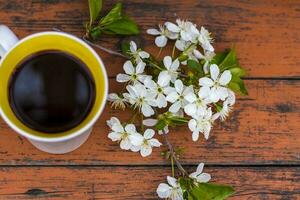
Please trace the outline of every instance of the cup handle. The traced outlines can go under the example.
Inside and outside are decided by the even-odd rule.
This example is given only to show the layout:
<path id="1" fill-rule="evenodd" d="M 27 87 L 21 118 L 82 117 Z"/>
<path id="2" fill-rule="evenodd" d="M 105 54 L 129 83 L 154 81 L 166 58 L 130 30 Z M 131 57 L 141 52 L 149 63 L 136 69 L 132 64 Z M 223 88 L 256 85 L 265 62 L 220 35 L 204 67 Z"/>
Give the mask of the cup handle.
<path id="1" fill-rule="evenodd" d="M 4 25 L 0 25 L 0 58 L 4 58 L 3 57 L 7 51 L 13 47 L 19 40 L 15 34 L 6 26 Z"/>

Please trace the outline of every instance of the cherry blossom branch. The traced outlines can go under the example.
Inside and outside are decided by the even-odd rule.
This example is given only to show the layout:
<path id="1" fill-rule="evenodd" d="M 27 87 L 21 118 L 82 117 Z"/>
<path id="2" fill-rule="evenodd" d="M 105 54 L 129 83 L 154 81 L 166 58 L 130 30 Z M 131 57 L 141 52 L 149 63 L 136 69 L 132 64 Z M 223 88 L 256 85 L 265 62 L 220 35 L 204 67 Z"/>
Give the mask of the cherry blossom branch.
<path id="1" fill-rule="evenodd" d="M 181 172 L 183 175 L 184 176 L 188 176 L 188 174 L 181 164 L 178 160 L 176 156 L 176 154 L 172 145 L 169 141 L 166 133 L 163 133 L 164 138 L 165 142 L 169 149 L 171 155 L 174 161 L 178 168 Z"/>

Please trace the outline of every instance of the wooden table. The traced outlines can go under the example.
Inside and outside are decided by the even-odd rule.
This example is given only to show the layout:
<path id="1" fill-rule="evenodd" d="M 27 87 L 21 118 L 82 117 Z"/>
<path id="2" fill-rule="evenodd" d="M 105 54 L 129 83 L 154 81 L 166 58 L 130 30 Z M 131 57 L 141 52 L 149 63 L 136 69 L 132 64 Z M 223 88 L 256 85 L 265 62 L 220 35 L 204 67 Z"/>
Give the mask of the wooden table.
<path id="1" fill-rule="evenodd" d="M 239 97 L 233 113 L 227 122 L 218 124 L 214 128 L 208 141 L 200 140 L 196 143 L 192 142 L 190 132 L 184 127 L 170 133 L 170 139 L 175 145 L 186 148 L 182 161 L 188 170 L 194 170 L 199 161 L 207 164 L 206 171 L 212 174 L 214 182 L 233 185 L 238 192 L 231 198 L 236 200 L 245 199 L 258 200 L 273 199 L 289 200 L 300 199 L 300 2 L 296 0 L 285 1 L 279 0 L 228 1 L 224 0 L 154 0 L 150 1 L 134 0 L 125 0 L 124 5 L 126 12 L 138 22 L 142 31 L 142 40 L 147 50 L 154 52 L 158 49 L 150 47 L 154 38 L 145 34 L 145 30 L 167 20 L 174 20 L 178 17 L 191 20 L 200 25 L 204 25 L 214 33 L 216 50 L 220 51 L 235 44 L 242 64 L 248 72 L 245 82 L 250 94 L 246 97 Z M 116 114 L 126 119 L 127 113 L 112 110 L 107 106 L 88 141 L 78 150 L 66 155 L 51 155 L 36 150 L 27 140 L 13 132 L 1 119 L 0 124 L 0 199 L 73 199 L 77 200 L 86 199 L 157 199 L 156 190 L 158 184 L 165 181 L 166 176 L 170 174 L 170 169 L 156 148 L 151 157 L 144 159 L 138 154 L 123 151 L 107 138 L 108 130 L 104 121 Z M 36 32 L 52 30 L 54 27 L 81 37 L 84 31 L 83 24 L 88 18 L 88 9 L 87 2 L 82 0 L 0 0 L 0 22 L 11 27 L 20 38 Z M 110 80 L 110 91 L 116 91 L 121 88 L 114 80 L 115 75 L 122 70 L 123 59 L 114 57 L 99 51 L 106 65 Z M 118 39 L 110 37 L 103 37 L 101 45 L 111 48 L 117 48 Z M 115 1 L 105 1 L 104 10 L 110 8 Z"/>

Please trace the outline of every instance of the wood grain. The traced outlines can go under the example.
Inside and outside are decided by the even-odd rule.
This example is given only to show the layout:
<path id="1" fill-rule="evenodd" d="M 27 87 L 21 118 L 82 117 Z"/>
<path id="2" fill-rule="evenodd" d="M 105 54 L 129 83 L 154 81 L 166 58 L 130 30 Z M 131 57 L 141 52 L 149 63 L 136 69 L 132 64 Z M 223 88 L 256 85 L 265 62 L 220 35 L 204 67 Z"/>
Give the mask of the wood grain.
<path id="1" fill-rule="evenodd" d="M 89 168 L 75 167 L 59 167 L 5 168 L 0 168 L 0 199 L 10 200 L 11 199 L 53 199 L 57 200 L 74 199 L 88 199 L 92 200 L 99 199 L 129 200 L 152 199 L 158 199 L 155 192 L 158 184 L 165 181 L 166 177 L 169 173 L 169 169 L 160 168 L 160 167 L 143 168 L 139 167 L 135 168 L 121 167 L 93 167 Z M 209 167 L 204 170 L 213 175 L 213 181 L 225 184 L 230 184 L 236 188 L 236 195 L 229 200 L 264 200 L 268 199 L 277 200 L 295 200 L 300 199 L 300 168 L 285 168 L 285 169 L 273 167 L 263 168 L 239 168 Z M 190 171 L 196 170 L 192 167 Z"/>
<path id="2" fill-rule="evenodd" d="M 300 140 L 299 136 L 300 124 L 300 81 L 292 80 L 247 80 L 246 85 L 248 86 L 250 95 L 246 97 L 239 97 L 234 111 L 228 121 L 224 123 L 218 123 L 213 130 L 208 141 L 205 141 L 202 136 L 198 142 L 192 142 L 191 137 L 191 133 L 188 129 L 184 127 L 171 131 L 170 136 L 172 143 L 176 146 L 184 147 L 186 152 L 182 159 L 185 164 L 196 164 L 200 161 L 211 164 L 247 164 L 251 165 L 260 164 L 300 164 Z M 136 153 L 122 151 L 118 146 L 107 138 L 108 130 L 105 121 L 112 116 L 118 116 L 125 121 L 130 117 L 131 113 L 112 110 L 108 106 L 96 124 L 94 131 L 87 143 L 83 145 L 80 149 L 66 155 L 50 155 L 36 150 L 31 144 L 8 128 L 3 121 L 0 124 L 1 135 L 0 146 L 0 164 L 5 165 L 33 165 L 37 164 L 48 165 L 74 165 L 78 164 L 97 165 L 107 165 L 114 164 L 131 165 L 150 164 L 148 165 L 164 164 L 164 160 L 160 156 L 158 150 L 155 150 L 152 156 L 144 160 Z M 115 83 L 115 81 L 111 81 L 111 91 L 118 91 L 121 85 Z"/>
<path id="3" fill-rule="evenodd" d="M 248 73 L 245 83 L 250 93 L 248 97 L 239 97 L 233 113 L 228 122 L 216 124 L 207 142 L 202 138 L 196 143 L 192 142 L 190 131 L 185 128 L 180 128 L 170 133 L 170 139 L 174 145 L 184 147 L 186 152 L 180 161 L 192 172 L 200 161 L 210 165 L 204 171 L 211 173 L 215 182 L 233 185 L 238 192 L 231 200 L 300 200 L 300 140 L 299 136 L 300 124 L 300 70 L 299 66 L 300 44 L 300 1 L 262 0 L 245 1 L 241 0 L 226 1 L 222 0 L 153 0 L 149 1 L 133 0 L 121 0 L 128 15 L 135 19 L 140 26 L 142 33 L 139 39 L 143 47 L 155 55 L 158 49 L 152 46 L 154 38 L 145 34 L 147 29 L 168 20 L 173 21 L 177 18 L 188 19 L 209 29 L 215 38 L 214 46 L 218 52 L 235 44 L 241 64 Z M 131 113 L 112 110 L 107 106 L 103 114 L 96 124 L 92 136 L 81 148 L 67 155 L 51 155 L 38 151 L 25 139 L 17 135 L 0 119 L 0 200 L 19 199 L 90 199 L 114 199 L 118 200 L 157 199 L 155 192 L 157 185 L 165 180 L 166 176 L 170 174 L 170 168 L 159 154 L 159 150 L 155 149 L 152 155 L 145 159 L 136 153 L 122 151 L 118 146 L 107 138 L 108 129 L 104 122 L 112 116 L 118 116 L 125 121 Z M 88 8 L 87 1 L 77 0 L 34 0 L 28 1 L 18 0 L 10 1 L 0 0 L 0 23 L 10 26 L 20 38 L 41 31 L 47 31 L 57 28 L 80 37 L 84 34 L 84 22 L 88 20 Z M 123 59 L 98 51 L 106 65 L 108 75 L 112 78 L 122 71 Z M 121 39 L 105 36 L 98 44 L 117 50 Z M 110 91 L 119 91 L 121 86 L 110 78 Z M 105 1 L 104 10 L 107 11 L 117 1 Z"/>
<path id="4" fill-rule="evenodd" d="M 137 21 L 141 28 L 142 33 L 141 38 L 145 46 L 150 52 L 154 53 L 158 50 L 152 47 L 154 38 L 146 35 L 145 31 L 156 24 L 161 23 L 167 20 L 174 20 L 178 18 L 188 19 L 200 25 L 204 25 L 212 32 L 215 37 L 215 44 L 217 51 L 221 51 L 232 46 L 232 43 L 236 45 L 241 63 L 247 70 L 249 77 L 269 77 L 300 78 L 300 72 L 299 63 L 300 45 L 299 35 L 300 31 L 300 6 L 298 1 L 290 1 L 256 0 L 251 2 L 236 0 L 230 1 L 214 0 L 210 1 L 200 0 L 166 0 L 162 1 L 156 0 L 150 2 L 137 0 L 127 0 L 123 1 L 126 13 Z M 88 18 L 88 9 L 86 1 L 78 0 L 56 0 L 47 1 L 43 0 L 25 1 L 21 0 L 9 1 L 0 0 L 0 22 L 9 26 L 18 34 L 20 38 L 24 37 L 35 32 L 48 31 L 55 27 L 79 36 L 83 35 L 84 30 L 83 25 Z M 113 76 L 121 70 L 120 66 L 124 60 L 117 58 L 111 59 L 110 55 L 101 53 L 109 72 Z M 116 48 L 118 43 L 118 39 L 111 37 L 103 37 L 101 44 L 112 48 Z M 115 1 L 106 1 L 104 10 L 108 10 Z"/>

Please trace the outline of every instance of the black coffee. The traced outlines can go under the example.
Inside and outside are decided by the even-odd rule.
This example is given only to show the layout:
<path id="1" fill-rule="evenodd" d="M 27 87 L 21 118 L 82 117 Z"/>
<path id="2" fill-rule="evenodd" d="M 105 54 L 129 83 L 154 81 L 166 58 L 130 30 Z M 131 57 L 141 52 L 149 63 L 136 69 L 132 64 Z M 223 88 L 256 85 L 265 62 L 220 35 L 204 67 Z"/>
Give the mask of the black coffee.
<path id="1" fill-rule="evenodd" d="M 78 59 L 62 51 L 43 51 L 31 56 L 20 63 L 16 69 L 11 79 L 9 89 L 9 97 L 10 105 L 17 118 L 30 128 L 45 133 L 56 133 L 66 131 L 75 127 L 85 119 L 91 110 L 95 99 L 95 85 L 90 72 L 86 66 Z"/>

